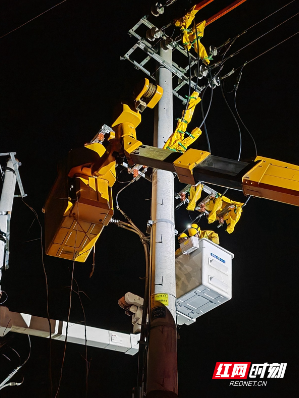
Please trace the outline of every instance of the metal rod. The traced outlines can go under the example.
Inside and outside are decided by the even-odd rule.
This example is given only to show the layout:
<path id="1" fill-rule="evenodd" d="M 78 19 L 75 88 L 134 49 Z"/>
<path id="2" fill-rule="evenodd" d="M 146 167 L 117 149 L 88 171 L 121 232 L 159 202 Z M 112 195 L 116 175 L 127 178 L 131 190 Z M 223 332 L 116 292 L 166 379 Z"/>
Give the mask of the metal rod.
<path id="1" fill-rule="evenodd" d="M 4 180 L 1 196 L 0 203 L 0 295 L 1 293 L 1 288 L 2 270 L 4 266 L 5 258 L 5 253 L 7 246 L 8 224 L 12 210 L 13 201 L 16 182 L 16 171 L 15 173 L 13 158 L 7 161 L 7 166 L 5 171 Z M 18 170 L 18 162 L 15 162 L 15 166 Z"/>

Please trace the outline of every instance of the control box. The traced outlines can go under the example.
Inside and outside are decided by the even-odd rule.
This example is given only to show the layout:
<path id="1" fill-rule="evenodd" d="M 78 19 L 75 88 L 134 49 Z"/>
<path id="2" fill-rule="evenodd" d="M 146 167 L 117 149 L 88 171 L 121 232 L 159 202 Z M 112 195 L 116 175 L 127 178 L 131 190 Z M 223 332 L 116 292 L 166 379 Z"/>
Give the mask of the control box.
<path id="1" fill-rule="evenodd" d="M 201 239 L 191 237 L 197 240 L 198 248 L 192 251 L 187 254 L 183 254 L 176 258 L 176 289 L 177 325 L 188 324 L 195 322 L 196 318 L 211 310 L 232 298 L 232 260 L 234 255 L 225 249 L 205 238 Z"/>

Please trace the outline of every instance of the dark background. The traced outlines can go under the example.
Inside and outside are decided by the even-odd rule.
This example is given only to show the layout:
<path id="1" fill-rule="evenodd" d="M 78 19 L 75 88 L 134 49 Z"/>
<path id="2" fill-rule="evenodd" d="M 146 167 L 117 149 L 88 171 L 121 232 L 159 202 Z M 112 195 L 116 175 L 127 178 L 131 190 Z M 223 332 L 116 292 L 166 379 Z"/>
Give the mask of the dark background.
<path id="1" fill-rule="evenodd" d="M 90 140 L 104 123 L 111 124 L 114 107 L 121 97 L 131 92 L 135 83 L 144 75 L 127 62 L 118 60 L 136 42 L 126 33 L 142 16 L 149 13 L 151 1 L 81 1 L 69 0 L 0 40 L 1 86 L 1 152 L 16 151 L 21 164 L 20 173 L 25 191 L 29 196 L 24 200 L 36 210 L 43 225 L 41 209 L 56 177 L 57 164 L 71 148 L 79 147 Z M 227 303 L 199 318 L 194 325 L 179 327 L 178 358 L 180 397 L 298 397 L 298 241 L 299 209 L 288 205 L 252 198 L 245 208 L 240 221 L 232 235 L 218 229 L 221 245 L 236 255 L 233 264 L 233 298 Z M 298 35 L 244 67 L 238 94 L 238 110 L 257 142 L 258 154 L 298 165 Z M 117 300 L 128 291 L 143 296 L 144 258 L 142 246 L 135 235 L 110 224 L 103 232 L 97 244 L 95 273 L 89 278 L 93 259 L 75 266 L 75 277 L 79 287 L 88 325 L 127 333 L 131 332 L 130 320 L 117 305 Z M 46 317 L 46 290 L 41 258 L 40 228 L 33 214 L 18 197 L 14 203 L 11 230 L 11 247 L 10 268 L 4 275 L 3 286 L 9 297 L 6 303 L 10 310 Z M 115 398 L 130 397 L 131 388 L 136 384 L 137 357 L 88 347 L 90 366 L 88 397 Z M 250 0 L 206 28 L 203 44 L 218 46 L 284 5 L 288 0 Z M 211 380 L 216 361 L 281 362 L 288 362 L 285 379 L 269 380 L 267 387 L 229 387 L 229 381 Z M 49 397 L 49 340 L 32 337 L 32 350 L 30 360 L 13 380 L 19 381 L 24 377 L 23 386 L 1 390 L 0 397 Z M 212 107 L 207 120 L 207 125 L 213 154 L 236 159 L 239 151 L 238 130 L 218 88 L 214 92 Z M 71 262 L 45 256 L 45 266 L 48 274 L 50 317 L 66 321 L 69 301 Z M 85 347 L 69 344 L 66 353 L 60 397 L 83 397 L 85 393 Z M 2 0 L 0 6 L 1 36 L 56 4 L 53 0 L 41 1 Z M 148 181 L 140 180 L 122 193 L 119 199 L 121 206 L 143 231 L 150 216 L 151 185 Z M 298 21 L 296 17 L 249 47 L 227 63 L 223 75 L 298 31 Z M 235 42 L 230 54 L 297 12 L 299 5 L 295 2 L 249 31 Z M 1 353 L 9 354 L 13 364 L 0 355 L 1 382 L 18 363 L 7 344 L 16 349 L 24 360 L 29 352 L 27 336 L 11 334 Z M 147 110 L 137 131 L 138 138 L 146 144 L 152 145 L 153 127 L 153 111 Z M 179 0 L 160 18 L 151 20 L 159 26 L 182 14 L 196 2 Z M 53 341 L 52 346 L 52 375 L 55 392 L 58 384 L 64 343 Z M 216 0 L 197 14 L 197 21 L 207 18 L 229 4 L 233 0 Z M 176 228 L 181 231 L 195 215 L 182 208 L 176 213 Z M 78 294 L 74 293 L 71 316 L 72 322 L 84 322 Z M 242 159 L 254 156 L 252 141 L 244 130 Z M 181 115 L 183 105 L 174 98 L 174 120 Z M 237 78 L 237 73 L 225 81 L 226 91 L 232 90 Z M 207 150 L 206 140 L 203 135 L 193 147 Z M 194 127 L 202 121 L 199 108 L 194 115 Z M 228 192 L 232 199 L 245 200 L 244 195 Z M 124 182 L 128 177 L 123 171 L 118 178 Z M 210 97 L 207 91 L 204 103 L 206 109 Z M 114 189 L 115 194 L 123 185 L 116 183 Z M 207 223 L 203 220 L 200 227 L 207 228 Z M 233 94 L 227 94 L 231 105 Z M 117 210 L 114 218 L 122 218 Z M 184 186 L 177 183 L 176 190 Z"/>

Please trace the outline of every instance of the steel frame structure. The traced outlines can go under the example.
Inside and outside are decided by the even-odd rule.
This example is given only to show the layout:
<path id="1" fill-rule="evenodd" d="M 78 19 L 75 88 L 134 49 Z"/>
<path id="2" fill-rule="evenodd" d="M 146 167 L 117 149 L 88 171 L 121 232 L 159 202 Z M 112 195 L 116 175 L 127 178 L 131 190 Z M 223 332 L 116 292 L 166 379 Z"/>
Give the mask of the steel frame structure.
<path id="1" fill-rule="evenodd" d="M 137 33 L 137 29 L 144 25 L 149 29 L 156 28 L 156 27 L 144 17 L 128 31 L 129 35 L 134 37 L 137 39 L 137 43 L 122 57 L 119 58 L 122 60 L 128 60 L 138 69 L 142 70 L 145 74 L 155 80 L 156 80 L 155 73 L 157 71 L 151 72 L 143 66 L 146 65 L 150 59 L 154 59 L 160 65 L 159 68 L 163 66 L 172 73 L 177 76 L 179 80 L 179 84 L 173 88 L 173 94 L 185 104 L 188 102 L 179 92 L 180 89 L 187 84 L 191 86 L 195 91 L 201 92 L 205 87 L 199 87 L 191 78 L 190 83 L 187 74 L 192 67 L 197 64 L 198 58 L 189 52 L 190 62 L 184 69 L 174 62 L 170 64 L 159 55 L 159 49 L 155 51 L 154 47 L 162 40 L 171 39 L 163 32 L 160 40 L 159 40 L 153 45 L 143 38 Z M 134 52 L 138 48 L 145 52 L 147 55 L 140 63 L 130 57 Z M 183 55 L 188 58 L 188 53 L 181 45 L 176 42 L 172 42 L 169 46 L 174 50 L 178 50 Z"/>

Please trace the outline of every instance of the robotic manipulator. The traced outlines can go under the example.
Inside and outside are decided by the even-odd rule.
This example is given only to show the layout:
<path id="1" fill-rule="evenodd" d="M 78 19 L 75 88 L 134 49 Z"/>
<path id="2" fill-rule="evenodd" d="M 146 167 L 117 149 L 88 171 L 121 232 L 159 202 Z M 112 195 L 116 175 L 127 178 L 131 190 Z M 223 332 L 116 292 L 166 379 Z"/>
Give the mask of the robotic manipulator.
<path id="1" fill-rule="evenodd" d="M 187 147 L 191 141 L 184 145 L 176 145 L 183 142 L 181 136 L 185 131 L 177 128 L 163 149 L 144 145 L 136 138 L 136 127 L 141 123 L 141 113 L 146 107 L 153 108 L 159 101 L 163 94 L 163 89 L 145 79 L 143 83 L 137 90 L 134 100 L 127 104 L 123 103 L 112 126 L 104 125 L 96 136 L 83 147 L 70 151 L 66 160 L 60 168 L 57 179 L 48 197 L 43 210 L 45 214 L 45 248 L 48 255 L 80 262 L 85 262 L 105 226 L 109 223 L 113 215 L 112 187 L 116 180 L 116 164 L 123 164 L 124 160 L 139 174 L 140 165 L 154 169 L 161 169 L 176 173 L 180 182 L 194 186 L 201 182 L 241 191 L 245 194 L 299 206 L 299 166 L 259 156 L 253 161 L 249 162 L 232 160 L 212 155 L 208 152 Z M 191 119 L 193 112 L 187 110 L 181 119 Z M 193 100 L 199 102 L 198 93 Z M 193 134 L 192 141 L 198 137 Z"/>

